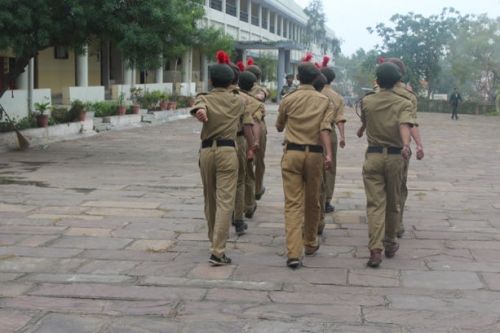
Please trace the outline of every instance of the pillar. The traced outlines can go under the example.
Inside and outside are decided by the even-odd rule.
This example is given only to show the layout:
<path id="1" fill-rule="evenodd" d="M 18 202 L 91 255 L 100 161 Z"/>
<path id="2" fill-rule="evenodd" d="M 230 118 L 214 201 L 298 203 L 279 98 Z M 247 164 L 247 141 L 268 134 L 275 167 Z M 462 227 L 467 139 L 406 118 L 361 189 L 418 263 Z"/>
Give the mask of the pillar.
<path id="1" fill-rule="evenodd" d="M 187 83 L 188 90 L 188 94 L 190 94 L 191 90 L 192 74 L 192 49 L 190 49 L 184 54 L 182 64 L 183 69 L 182 72 L 182 81 L 186 83 Z"/>
<path id="2" fill-rule="evenodd" d="M 124 60 L 123 63 L 123 84 L 132 86 L 133 78 L 133 70 L 129 61 Z"/>
<path id="3" fill-rule="evenodd" d="M 277 77 L 277 95 L 278 103 L 280 100 L 280 93 L 282 89 L 284 84 L 285 70 L 285 49 L 281 48 L 279 48 L 278 52 L 278 56 Z"/>
<path id="4" fill-rule="evenodd" d="M 78 87 L 88 87 L 88 47 L 86 44 L 83 48 L 83 53 L 77 55 L 77 76 L 77 81 L 76 83 Z"/>
<path id="5" fill-rule="evenodd" d="M 18 76 L 18 77 L 16 80 L 16 85 L 17 89 L 24 90 L 28 90 L 29 86 L 29 69 L 30 71 L 29 64 L 24 68 L 24 72 Z"/>
<path id="6" fill-rule="evenodd" d="M 104 41 L 101 45 L 101 84 L 107 88 L 110 86 L 110 42 L 108 41 Z"/>
<path id="7" fill-rule="evenodd" d="M 240 18 L 241 4 L 241 0 L 236 0 L 236 8 L 237 16 L 236 16 L 239 21 Z"/>
<path id="8" fill-rule="evenodd" d="M 202 73 L 201 74 L 202 76 L 203 86 L 202 90 L 204 91 L 208 91 L 208 83 L 209 79 L 208 72 L 208 59 L 207 55 L 203 54 L 201 60 L 201 69 Z"/>
<path id="9" fill-rule="evenodd" d="M 156 69 L 155 74 L 155 83 L 163 83 L 163 76 L 164 70 L 163 63 L 163 59 L 160 55 L 160 66 Z"/>
<path id="10" fill-rule="evenodd" d="M 291 52 L 290 50 L 285 50 L 284 63 L 284 70 L 286 74 L 292 73 L 291 72 L 291 68 L 290 64 Z"/>
<path id="11" fill-rule="evenodd" d="M 267 31 L 271 32 L 270 31 L 271 27 L 271 10 L 272 9 L 268 8 L 267 13 Z"/>

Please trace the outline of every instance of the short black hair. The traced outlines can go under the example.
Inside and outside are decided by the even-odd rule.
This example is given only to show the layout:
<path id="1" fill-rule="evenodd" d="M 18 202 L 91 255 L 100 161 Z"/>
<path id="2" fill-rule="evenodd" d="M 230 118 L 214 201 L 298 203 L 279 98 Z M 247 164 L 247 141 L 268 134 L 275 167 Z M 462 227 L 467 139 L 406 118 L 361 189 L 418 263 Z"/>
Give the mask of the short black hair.
<path id="1" fill-rule="evenodd" d="M 313 64 L 309 62 L 304 62 L 298 65 L 298 73 L 297 77 L 301 84 L 312 84 L 319 74 L 321 74 L 319 69 Z"/>
<path id="2" fill-rule="evenodd" d="M 256 76 L 251 72 L 249 71 L 245 71 L 240 74 L 239 84 L 238 82 L 238 84 L 241 89 L 248 92 L 252 89 L 254 85 L 257 80 Z"/>
<path id="3" fill-rule="evenodd" d="M 334 80 L 336 76 L 336 74 L 333 68 L 327 67 L 325 67 L 321 69 L 321 73 L 325 76 L 328 84 L 331 84 Z"/>
<path id="4" fill-rule="evenodd" d="M 327 83 L 327 79 L 325 75 L 321 73 L 317 77 L 313 82 L 312 84 L 316 91 L 321 92 Z"/>
<path id="5" fill-rule="evenodd" d="M 209 70 L 210 74 L 210 78 L 214 87 L 219 87 L 226 88 L 231 84 L 234 77 L 234 73 L 230 66 L 226 64 L 215 64 L 210 66 Z"/>
<path id="6" fill-rule="evenodd" d="M 376 72 L 377 81 L 380 87 L 384 89 L 388 89 L 393 87 L 400 80 L 402 76 L 398 66 L 395 64 L 390 62 L 386 62 L 381 64 L 377 67 Z"/>

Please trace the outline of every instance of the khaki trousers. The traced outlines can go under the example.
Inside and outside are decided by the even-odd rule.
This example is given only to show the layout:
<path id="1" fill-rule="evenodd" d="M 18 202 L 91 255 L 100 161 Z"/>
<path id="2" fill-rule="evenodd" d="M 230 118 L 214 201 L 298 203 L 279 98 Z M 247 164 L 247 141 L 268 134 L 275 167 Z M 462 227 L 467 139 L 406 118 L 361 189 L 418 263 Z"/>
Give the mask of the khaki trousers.
<path id="1" fill-rule="evenodd" d="M 245 208 L 245 182 L 247 162 L 246 156 L 247 144 L 244 136 L 238 136 L 236 140 L 237 147 L 238 165 L 238 171 L 237 186 L 235 202 L 234 217 L 235 220 L 242 220 Z"/>
<path id="2" fill-rule="evenodd" d="M 320 217 L 320 193 L 323 163 L 323 155 L 320 153 L 286 150 L 281 161 L 283 183 L 285 199 L 285 220 L 286 242 L 287 252 L 288 258 L 301 258 L 304 246 L 313 247 L 318 246 L 317 234 Z"/>
<path id="3" fill-rule="evenodd" d="M 401 186 L 404 163 L 403 157 L 399 154 L 387 154 L 385 148 L 383 153 L 367 153 L 363 168 L 363 178 L 367 202 L 367 214 L 369 229 L 369 249 L 383 249 L 384 245 L 395 244 L 397 241 L 396 234 L 400 216 L 401 196 Z"/>
<path id="4" fill-rule="evenodd" d="M 251 161 L 247 160 L 246 164 L 245 181 L 245 188 L 244 192 L 245 204 L 245 211 L 252 211 L 256 204 L 255 193 L 255 179 L 254 166 L 255 164 L 253 160 Z"/>
<path id="5" fill-rule="evenodd" d="M 205 148 L 200 150 L 200 169 L 203 186 L 205 203 L 205 215 L 208 225 L 208 237 L 211 242 L 211 250 L 214 255 L 218 257 L 223 256 L 225 249 L 226 241 L 228 237 L 231 222 L 231 218 L 234 208 L 237 181 L 238 165 L 237 153 L 235 147 L 217 147 L 214 141 L 213 147 Z"/>
<path id="6" fill-rule="evenodd" d="M 333 128 L 330 135 L 332 150 L 332 167 L 326 170 L 325 171 L 325 176 L 324 180 L 325 188 L 325 195 L 323 204 L 332 200 L 335 186 L 336 175 L 337 159 L 337 155 L 338 145 L 337 134 Z"/>
<path id="7" fill-rule="evenodd" d="M 407 181 L 409 166 L 409 160 L 404 160 L 403 173 L 402 178 L 401 199 L 401 204 L 400 211 L 401 209 L 397 231 L 404 229 L 403 222 L 403 217 L 405 205 L 408 195 Z"/>
<path id="8" fill-rule="evenodd" d="M 264 161 L 266 149 L 267 139 L 267 128 L 263 119 L 260 124 L 260 136 L 259 140 L 260 148 L 257 152 L 255 158 L 255 193 L 261 193 L 263 188 L 263 182 L 265 170 L 265 165 Z"/>

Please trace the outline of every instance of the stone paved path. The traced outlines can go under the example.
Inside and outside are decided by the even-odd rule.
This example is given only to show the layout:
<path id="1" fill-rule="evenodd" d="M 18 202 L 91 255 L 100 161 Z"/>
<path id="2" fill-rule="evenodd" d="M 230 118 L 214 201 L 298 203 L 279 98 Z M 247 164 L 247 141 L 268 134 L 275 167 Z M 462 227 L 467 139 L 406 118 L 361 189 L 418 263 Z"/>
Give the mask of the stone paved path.
<path id="1" fill-rule="evenodd" d="M 85 140 L 59 143 L 42 150 L 2 154 L 0 160 L 0 332 L 73 333 L 205 332 L 346 332 L 350 333 L 383 332 L 500 332 L 500 169 L 499 118 L 463 116 L 455 123 L 442 114 L 422 114 L 421 119 L 426 155 L 425 161 L 412 161 L 409 179 L 410 194 L 406 215 L 407 232 L 394 259 L 384 261 L 380 270 L 367 269 L 367 236 L 361 170 L 365 141 L 355 138 L 357 119 L 350 109 L 347 130 L 347 147 L 340 151 L 335 202 L 338 211 L 330 216 L 319 254 L 304 261 L 305 267 L 297 271 L 286 269 L 283 247 L 283 197 L 279 167 L 281 136 L 270 126 L 266 181 L 267 191 L 245 236 L 238 238 L 232 233 L 227 252 L 234 259 L 234 265 L 217 268 L 208 266 L 208 244 L 202 210 L 202 190 L 197 167 L 198 123 L 191 119 L 147 128 L 107 133 Z M 275 117 L 272 111 L 268 123 L 273 124 Z"/>

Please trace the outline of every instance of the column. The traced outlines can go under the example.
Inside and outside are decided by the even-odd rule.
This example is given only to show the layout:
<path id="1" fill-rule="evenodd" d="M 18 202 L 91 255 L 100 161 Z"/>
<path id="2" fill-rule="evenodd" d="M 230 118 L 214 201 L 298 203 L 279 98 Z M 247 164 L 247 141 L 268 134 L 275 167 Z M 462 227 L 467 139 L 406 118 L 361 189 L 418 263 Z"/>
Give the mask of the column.
<path id="1" fill-rule="evenodd" d="M 274 14 L 274 34 L 277 35 L 278 33 L 278 14 L 276 11 Z"/>
<path id="2" fill-rule="evenodd" d="M 110 86 L 110 42 L 108 41 L 104 41 L 101 45 L 101 84 L 107 88 Z"/>
<path id="3" fill-rule="evenodd" d="M 16 85 L 17 89 L 24 90 L 28 90 L 29 86 L 29 69 L 30 71 L 29 64 L 24 68 L 24 72 L 18 76 L 18 77 L 16 80 Z"/>
<path id="4" fill-rule="evenodd" d="M 163 75 L 164 71 L 163 60 L 162 56 L 160 56 L 160 66 L 156 69 L 155 74 L 155 82 L 158 83 L 163 83 Z"/>
<path id="5" fill-rule="evenodd" d="M 267 13 L 267 31 L 271 32 L 270 31 L 271 25 L 271 10 L 272 9 L 268 8 Z"/>
<path id="6" fill-rule="evenodd" d="M 263 9 L 262 5 L 258 4 L 258 15 L 260 36 L 262 37 L 262 31 L 263 15 Z"/>
<path id="7" fill-rule="evenodd" d="M 285 50 L 284 63 L 284 70 L 286 74 L 290 74 L 291 72 L 290 61 L 291 55 L 291 51 L 289 50 Z"/>
<path id="8" fill-rule="evenodd" d="M 286 35 L 284 33 L 284 17 L 282 17 L 281 20 L 281 36 L 282 36 Z"/>
<path id="9" fill-rule="evenodd" d="M 207 55 L 203 54 L 201 60 L 201 72 L 203 84 L 203 86 L 202 90 L 204 91 L 208 91 L 208 79 L 209 81 L 208 73 L 208 59 Z"/>
<path id="10" fill-rule="evenodd" d="M 241 0 L 236 0 L 236 10 L 237 14 L 236 16 L 239 21 L 240 18 L 241 4 Z"/>
<path id="11" fill-rule="evenodd" d="M 184 54 L 182 64 L 183 69 L 182 74 L 182 79 L 183 83 L 187 83 L 188 93 L 189 96 L 191 92 L 192 71 L 192 49 L 190 49 Z"/>
<path id="12" fill-rule="evenodd" d="M 86 44 L 83 48 L 83 53 L 77 55 L 77 82 L 76 82 L 78 87 L 88 87 L 88 47 Z"/>
<path id="13" fill-rule="evenodd" d="M 123 84 L 132 86 L 132 82 L 133 70 L 129 61 L 128 60 L 124 60 L 122 61 L 123 65 Z"/>
<path id="14" fill-rule="evenodd" d="M 244 49 L 242 51 L 242 61 L 245 65 L 246 67 L 247 61 L 247 51 L 248 50 Z"/>
<path id="15" fill-rule="evenodd" d="M 285 51 L 283 48 L 279 48 L 278 52 L 278 56 L 277 77 L 277 97 L 279 103 L 280 101 L 280 93 L 282 89 L 284 84 L 285 70 Z"/>

